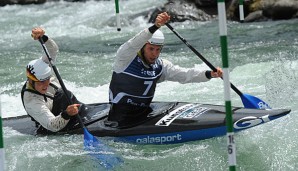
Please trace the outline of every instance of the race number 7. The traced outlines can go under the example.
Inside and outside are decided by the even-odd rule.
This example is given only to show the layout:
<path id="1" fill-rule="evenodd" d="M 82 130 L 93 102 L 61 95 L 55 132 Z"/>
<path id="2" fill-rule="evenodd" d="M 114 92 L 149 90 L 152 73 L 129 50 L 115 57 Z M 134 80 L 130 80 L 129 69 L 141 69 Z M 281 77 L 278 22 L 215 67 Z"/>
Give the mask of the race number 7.
<path id="1" fill-rule="evenodd" d="M 149 91 L 153 83 L 153 81 L 144 81 L 144 85 L 147 85 L 147 87 L 143 94 L 143 95 L 147 95 L 147 94 Z"/>

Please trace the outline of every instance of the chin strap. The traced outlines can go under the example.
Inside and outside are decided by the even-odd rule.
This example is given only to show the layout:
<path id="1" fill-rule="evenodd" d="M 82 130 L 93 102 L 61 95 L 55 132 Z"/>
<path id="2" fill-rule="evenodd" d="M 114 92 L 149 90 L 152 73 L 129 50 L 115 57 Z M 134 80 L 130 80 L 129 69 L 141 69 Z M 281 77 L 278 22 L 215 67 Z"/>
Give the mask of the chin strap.
<path id="1" fill-rule="evenodd" d="M 27 78 L 27 82 L 29 83 L 29 87 L 30 85 L 32 89 L 35 90 L 36 90 L 35 87 L 35 81 L 31 79 Z"/>
<path id="2" fill-rule="evenodd" d="M 144 46 L 140 51 L 139 50 L 137 54 L 142 60 L 143 64 L 147 67 L 149 67 L 150 64 L 148 63 L 144 56 L 144 48 L 143 50 Z"/>

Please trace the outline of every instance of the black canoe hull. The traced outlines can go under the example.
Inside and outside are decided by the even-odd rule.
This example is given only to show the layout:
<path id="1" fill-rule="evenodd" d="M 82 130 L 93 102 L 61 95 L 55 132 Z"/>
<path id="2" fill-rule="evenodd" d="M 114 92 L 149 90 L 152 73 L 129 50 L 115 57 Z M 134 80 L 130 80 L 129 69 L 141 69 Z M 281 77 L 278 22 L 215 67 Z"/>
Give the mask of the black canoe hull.
<path id="1" fill-rule="evenodd" d="M 112 128 L 105 125 L 110 105 L 107 103 L 91 104 L 85 105 L 84 109 L 81 115 L 85 124 L 92 135 L 99 137 L 111 137 L 118 141 L 124 141 L 133 143 L 150 144 L 161 144 L 178 143 L 190 141 L 206 139 L 219 136 L 226 135 L 225 106 L 193 103 L 175 102 L 155 102 L 150 106 L 154 109 L 148 116 L 146 121 L 142 122 L 127 128 Z M 290 113 L 290 110 L 286 109 L 271 109 L 265 110 L 253 109 L 249 109 L 237 107 L 233 107 L 233 126 L 235 132 L 256 126 L 277 119 Z M 4 125 L 25 134 L 35 134 L 35 125 L 28 116 L 22 116 L 21 117 L 11 118 L 5 118 L 3 124 Z M 84 134 L 78 124 L 73 130 L 65 132 L 59 132 L 59 134 Z"/>

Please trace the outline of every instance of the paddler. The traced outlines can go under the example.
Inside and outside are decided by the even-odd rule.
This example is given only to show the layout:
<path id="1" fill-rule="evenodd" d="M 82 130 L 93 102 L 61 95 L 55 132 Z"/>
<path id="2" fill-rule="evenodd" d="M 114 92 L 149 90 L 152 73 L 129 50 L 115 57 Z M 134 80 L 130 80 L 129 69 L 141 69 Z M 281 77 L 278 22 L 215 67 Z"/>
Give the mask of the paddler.
<path id="1" fill-rule="evenodd" d="M 71 128 L 77 123 L 75 115 L 77 115 L 79 111 L 80 102 L 76 98 L 71 92 L 69 92 L 73 102 L 73 104 L 69 105 L 65 96 L 57 79 L 53 73 L 52 75 L 52 69 L 49 65 L 48 57 L 44 55 L 41 58 L 33 60 L 29 62 L 26 68 L 26 72 L 27 80 L 24 85 L 21 92 L 21 96 L 24 107 L 27 113 L 32 119 L 36 124 L 38 134 L 48 134 L 60 131 L 66 131 Z M 45 32 L 42 28 L 38 27 L 32 29 L 31 37 L 35 40 L 42 38 L 53 62 L 55 62 L 56 57 L 58 52 L 58 47 L 54 40 L 45 35 Z"/>
<path id="2" fill-rule="evenodd" d="M 154 96 L 156 84 L 165 80 L 174 81 L 181 83 L 206 82 L 213 78 L 217 78 L 222 77 L 222 69 L 218 67 L 216 72 L 208 70 L 201 71 L 196 68 L 183 68 L 173 64 L 167 60 L 159 57 L 164 45 L 164 34 L 158 29 L 170 20 L 170 16 L 165 12 L 162 13 L 158 14 L 154 23 L 151 27 L 145 29 L 126 42 L 118 49 L 113 67 L 113 71 L 109 89 L 109 100 L 111 104 L 111 107 L 106 125 L 113 127 L 123 128 L 132 126 L 146 120 L 148 115 L 152 110 L 150 104 Z"/>

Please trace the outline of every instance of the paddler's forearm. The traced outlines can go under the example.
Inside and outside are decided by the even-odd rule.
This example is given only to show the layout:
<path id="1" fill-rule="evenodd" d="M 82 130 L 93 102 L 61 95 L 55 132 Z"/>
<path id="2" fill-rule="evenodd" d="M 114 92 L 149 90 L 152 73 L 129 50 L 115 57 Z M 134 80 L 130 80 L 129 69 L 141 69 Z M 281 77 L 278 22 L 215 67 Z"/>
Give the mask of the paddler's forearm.
<path id="1" fill-rule="evenodd" d="M 56 117 L 51 119 L 48 123 L 45 128 L 53 132 L 57 132 L 61 130 L 68 124 L 70 117 L 69 115 L 67 118 L 67 114 L 63 113 L 59 114 L 61 115 L 56 116 Z"/>
<path id="2" fill-rule="evenodd" d="M 179 65 L 174 65 L 169 61 L 165 59 L 163 59 L 164 72 L 163 73 L 159 81 L 160 82 L 167 80 L 170 81 L 175 81 L 183 84 L 186 83 L 201 82 L 205 82 L 210 80 L 206 74 L 207 71 L 202 71 L 198 69 L 194 68 L 184 68 L 177 66 Z"/>
<path id="3" fill-rule="evenodd" d="M 58 46 L 54 40 L 45 35 L 43 35 L 42 38 L 45 43 L 45 47 L 46 46 L 50 56 L 52 58 L 52 62 L 54 62 L 55 64 L 57 54 L 59 51 L 59 50 Z M 43 62 L 44 60 L 47 64 L 48 62 L 48 58 L 45 54 L 43 57 L 42 55 Z"/>

